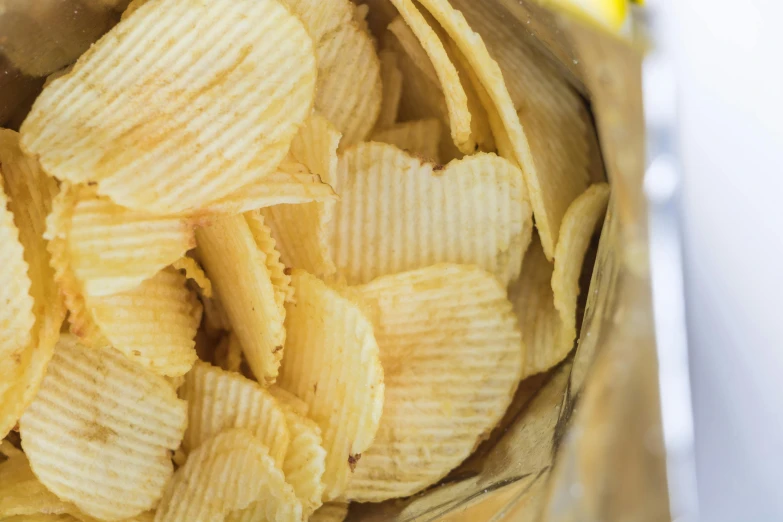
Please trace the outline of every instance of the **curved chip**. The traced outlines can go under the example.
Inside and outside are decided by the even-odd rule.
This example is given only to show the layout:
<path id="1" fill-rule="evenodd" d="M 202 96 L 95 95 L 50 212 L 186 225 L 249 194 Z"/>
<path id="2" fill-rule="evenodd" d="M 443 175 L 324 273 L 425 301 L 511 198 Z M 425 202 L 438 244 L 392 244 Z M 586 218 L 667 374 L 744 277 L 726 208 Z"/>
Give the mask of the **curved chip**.
<path id="1" fill-rule="evenodd" d="M 430 162 L 439 163 L 439 151 L 441 136 L 441 124 L 439 120 L 432 118 L 399 123 L 385 129 L 376 131 L 371 137 L 371 141 L 391 144 L 401 149 Z"/>
<path id="2" fill-rule="evenodd" d="M 368 143 L 351 148 L 341 157 L 336 185 L 342 200 L 337 204 L 331 231 L 333 250 L 338 270 L 352 284 L 367 282 L 379 276 L 428 266 L 440 262 L 475 264 L 492 273 L 505 285 L 518 277 L 523 254 L 530 240 L 532 228 L 530 209 L 521 172 L 510 162 L 491 154 L 480 153 L 442 166 L 424 162 L 388 144 Z"/>
<path id="3" fill-rule="evenodd" d="M 171 264 L 173 269 L 183 272 L 186 278 L 194 282 L 197 286 L 202 296 L 208 298 L 212 298 L 212 286 L 211 282 L 207 277 L 202 268 L 192 257 L 184 256 Z"/>
<path id="4" fill-rule="evenodd" d="M 332 500 L 343 492 L 352 474 L 352 464 L 370 445 L 375 435 L 383 407 L 384 384 L 378 349 L 369 320 L 363 315 L 359 307 L 313 276 L 301 270 L 293 270 L 292 281 L 296 294 L 296 303 L 287 304 L 286 326 L 289 332 L 285 356 L 278 381 L 280 387 L 294 394 L 308 404 L 310 417 L 320 426 L 327 455 L 324 477 L 325 486 L 324 500 Z"/>
<path id="5" fill-rule="evenodd" d="M 62 334 L 38 394 L 19 422 L 23 448 L 36 475 L 45 486 L 60 498 L 75 503 L 85 514 L 109 520 L 137 515 L 155 506 L 172 474 L 171 452 L 179 446 L 187 421 L 186 405 L 164 378 L 146 371 L 111 348 L 88 349 L 78 343 L 74 336 Z"/>
<path id="6" fill-rule="evenodd" d="M 396 52 L 390 49 L 385 49 L 379 52 L 379 58 L 381 66 L 382 94 L 381 106 L 378 119 L 375 126 L 376 131 L 392 126 L 397 120 L 403 85 L 403 76 L 398 64 L 398 56 Z"/>
<path id="7" fill-rule="evenodd" d="M 152 0 L 139 7 L 107 33 L 78 60 L 72 72 L 52 84 L 39 96 L 21 129 L 24 150 L 38 155 L 45 170 L 58 178 L 76 183 L 97 181 L 98 191 L 125 207 L 161 213 L 200 209 L 273 172 L 285 155 L 295 132 L 313 108 L 316 82 L 315 54 L 312 41 L 301 22 L 276 0 L 237 0 L 231 3 L 190 0 Z"/>
<path id="8" fill-rule="evenodd" d="M 345 494 L 346 499 L 372 502 L 411 495 L 436 482 L 464 460 L 491 431 L 504 414 L 513 397 L 522 373 L 524 350 L 520 333 L 504 288 L 488 273 L 475 266 L 441 264 L 418 270 L 380 278 L 359 288 L 364 299 L 373 302 L 380 311 L 375 328 L 386 378 L 386 397 L 380 426 L 372 446 L 364 453 Z"/>
<path id="9" fill-rule="evenodd" d="M 273 396 L 258 384 L 237 373 L 224 371 L 207 363 L 199 361 L 187 375 L 182 395 L 188 402 L 188 426 L 182 443 L 184 451 L 191 451 L 208 439 L 229 428 L 243 428 L 249 431 L 265 445 L 276 465 L 282 466 L 289 445 L 290 437 L 284 412 Z"/>
<path id="10" fill-rule="evenodd" d="M 186 373 L 197 358 L 195 347 L 195 336 L 202 317 L 202 306 L 195 294 L 188 289 L 185 276 L 172 268 L 166 268 L 131 290 L 105 297 L 88 298 L 86 302 L 92 318 L 103 336 L 113 347 L 141 366 L 165 376 L 178 376 Z"/>
<path id="11" fill-rule="evenodd" d="M 229 429 L 204 442 L 190 454 L 184 466 L 177 471 L 167 487 L 156 513 L 155 522 L 177 522 L 238 520 L 231 512 L 244 509 L 256 502 L 262 503 L 264 514 L 272 516 L 252 519 L 286 522 L 301 521 L 301 506 L 297 501 L 292 487 L 286 483 L 283 473 L 275 464 L 264 444 L 249 431 L 241 429 Z"/>
<path id="12" fill-rule="evenodd" d="M 345 502 L 330 502 L 323 505 L 310 516 L 308 522 L 343 522 L 347 516 L 349 507 L 349 504 Z"/>
<path id="13" fill-rule="evenodd" d="M 269 235 L 260 244 L 256 236 L 261 229 L 255 226 L 252 230 L 246 215 L 217 217 L 210 226 L 196 231 L 199 257 L 231 324 L 233 332 L 237 335 L 251 369 L 260 382 L 268 384 L 274 382 L 277 376 L 286 334 L 284 326 L 285 310 L 281 304 L 288 292 L 276 285 L 285 277 L 274 250 L 274 242 Z"/>
<path id="14" fill-rule="evenodd" d="M 0 300 L 4 303 L 0 315 L 3 331 L 0 343 L 0 437 L 4 437 L 17 421 L 36 393 L 52 355 L 65 315 L 65 307 L 56 284 L 44 235 L 46 217 L 52 208 L 52 201 L 58 190 L 55 180 L 45 174 L 36 160 L 24 155 L 18 147 L 18 133 L 2 129 L 0 133 L 0 198 L 5 199 L 0 204 L 2 215 L 0 229 L 0 244 L 2 244 L 0 286 Z M 9 211 L 18 230 L 18 244 L 14 239 L 13 230 L 7 220 Z M 32 298 L 34 323 L 26 330 L 29 319 L 29 298 Z M 23 274 L 19 255 L 20 243 L 23 248 L 23 260 L 28 272 Z M 28 336 L 30 341 L 23 347 L 22 340 Z M 28 294 L 21 293 L 29 283 Z"/>
<path id="15" fill-rule="evenodd" d="M 291 286 L 291 278 L 286 272 L 285 267 L 280 260 L 280 254 L 276 248 L 276 242 L 272 235 L 270 227 L 266 225 L 263 215 L 258 211 L 245 213 L 245 218 L 247 222 L 251 233 L 259 249 L 264 255 L 264 261 L 275 291 L 275 301 L 281 315 L 285 315 L 284 302 L 293 298 L 293 289 Z"/>
<path id="16" fill-rule="evenodd" d="M 315 422 L 296 411 L 296 407 L 281 402 L 291 438 L 282 468 L 288 483 L 292 485 L 297 497 L 302 504 L 303 515 L 305 519 L 317 509 L 322 503 L 322 498 L 325 487 L 323 476 L 325 472 L 326 452 L 322 445 L 322 435 L 320 427 Z"/>
<path id="17" fill-rule="evenodd" d="M 293 205 L 276 205 L 261 210 L 280 251 L 281 259 L 287 266 L 300 268 L 317 275 L 328 275 L 334 272 L 335 268 L 328 245 L 328 230 L 327 225 L 331 218 L 335 201 L 326 201 Z M 327 119 L 315 111 L 293 140 L 291 147 L 291 154 L 326 183 L 334 183 L 338 161 L 337 150 L 341 135 Z"/>
<path id="18" fill-rule="evenodd" d="M 524 376 L 532 375 L 549 369 L 566 357 L 573 347 L 576 336 L 577 299 L 579 294 L 579 278 L 586 251 L 593 235 L 600 225 L 608 203 L 609 185 L 602 183 L 590 187 L 572 203 L 565 215 L 555 254 L 554 266 L 546 258 L 539 240 L 534 239 L 523 262 L 521 278 L 509 291 L 527 349 Z"/>

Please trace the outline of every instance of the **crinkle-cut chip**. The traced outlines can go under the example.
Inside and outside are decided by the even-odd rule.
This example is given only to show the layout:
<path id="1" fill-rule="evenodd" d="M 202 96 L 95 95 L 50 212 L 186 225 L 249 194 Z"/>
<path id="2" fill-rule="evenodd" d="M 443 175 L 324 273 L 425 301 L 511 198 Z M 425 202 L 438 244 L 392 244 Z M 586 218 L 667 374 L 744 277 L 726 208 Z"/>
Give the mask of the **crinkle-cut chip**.
<path id="1" fill-rule="evenodd" d="M 315 277 L 301 270 L 293 270 L 292 281 L 296 294 L 296 303 L 287 304 L 286 327 L 290 333 L 286 342 L 286 353 L 277 383 L 280 387 L 294 394 L 308 404 L 310 417 L 321 427 L 323 439 L 323 446 L 327 452 L 324 500 L 334 499 L 343 492 L 352 474 L 351 463 L 372 444 L 383 407 L 384 385 L 379 353 L 370 322 L 357 306 Z"/>
<path id="2" fill-rule="evenodd" d="M 530 240 L 532 228 L 530 208 L 521 172 L 513 163 L 492 154 L 480 153 L 442 166 L 424 162 L 389 144 L 365 143 L 352 148 L 341 157 L 336 185 L 342 200 L 337 204 L 331 230 L 332 249 L 338 269 L 350 284 L 365 283 L 379 276 L 428 266 L 440 262 L 478 265 L 492 273 L 505 285 L 517 279 L 523 254 Z"/>
<path id="3" fill-rule="evenodd" d="M 377 131 L 372 136 L 371 141 L 391 144 L 414 155 L 419 156 L 428 161 L 439 163 L 439 149 L 441 137 L 441 124 L 439 120 L 430 117 L 430 119 L 418 120 L 399 123 L 391 127 Z"/>
<path id="4" fill-rule="evenodd" d="M 54 514 L 34 513 L 36 514 L 12 516 L 7 518 L 2 518 L 3 522 L 80 522 L 78 519 L 68 514 Z"/>
<path id="5" fill-rule="evenodd" d="M 281 401 L 290 435 L 290 442 L 282 468 L 288 483 L 292 485 L 297 497 L 302 504 L 303 515 L 305 519 L 317 509 L 322 503 L 322 498 L 325 487 L 323 480 L 326 460 L 326 451 L 322 445 L 322 435 L 320 427 L 312 420 L 296 411 L 296 406 L 291 406 Z"/>
<path id="6" fill-rule="evenodd" d="M 353 19 L 359 29 L 364 32 L 369 34 L 369 26 L 367 22 L 366 18 L 369 12 L 369 7 L 365 4 L 355 4 L 353 12 Z"/>
<path id="7" fill-rule="evenodd" d="M 0 343 L 0 436 L 4 437 L 15 424 L 36 393 L 52 355 L 65 315 L 65 307 L 55 281 L 46 242 L 43 238 L 46 225 L 46 217 L 52 209 L 52 201 L 58 190 L 55 180 L 47 176 L 34 159 L 24 155 L 18 147 L 18 134 L 9 130 L 0 130 L 0 191 L 6 193 L 8 207 L 18 231 L 18 240 L 21 245 L 29 279 L 29 295 L 33 300 L 34 323 L 29 331 L 14 333 L 22 324 L 15 325 L 14 321 L 28 321 L 26 310 L 28 298 L 20 293 L 12 302 L 4 301 L 4 309 L 0 311 L 3 339 Z M 27 284 L 23 277 L 8 284 L 4 281 L 7 274 L 12 274 L 19 270 L 18 247 L 12 240 L 12 230 L 4 225 L 2 231 L 0 262 L 3 273 L 0 301 L 7 296 L 6 292 L 19 292 Z M 23 333 L 29 333 L 30 342 L 19 352 L 20 343 Z M 10 322 L 6 322 L 5 313 L 21 313 Z M 1 203 L 4 223 L 7 217 L 5 205 Z"/>
<path id="8" fill-rule="evenodd" d="M 228 428 L 244 428 L 253 433 L 269 450 L 270 455 L 278 466 L 282 466 L 289 445 L 290 437 L 284 412 L 272 395 L 258 384 L 237 373 L 225 371 L 210 364 L 198 361 L 187 375 L 185 385 L 182 390 L 182 395 L 188 402 L 188 426 L 182 443 L 184 451 L 191 452 L 206 440 Z"/>
<path id="9" fill-rule="evenodd" d="M 385 49 L 379 52 L 379 56 L 381 67 L 382 91 L 382 99 L 380 113 L 375 127 L 376 131 L 384 129 L 395 124 L 397 120 L 403 85 L 403 76 L 401 71 L 397 64 L 398 60 L 397 53 L 391 49 Z"/>
<path id="10" fill-rule="evenodd" d="M 282 0 L 285 5 L 300 18 L 316 46 L 329 34 L 333 32 L 353 19 L 355 6 L 348 0 Z"/>
<path id="11" fill-rule="evenodd" d="M 213 363 L 222 369 L 229 372 L 240 372 L 240 368 L 243 360 L 242 353 L 242 347 L 236 335 L 232 333 L 225 335 L 215 349 Z"/>
<path id="12" fill-rule="evenodd" d="M 380 349 L 386 384 L 384 411 L 375 441 L 362 455 L 345 495 L 346 499 L 372 502 L 411 495 L 438 481 L 465 459 L 490 432 L 504 414 L 513 397 L 522 373 L 524 350 L 520 333 L 504 288 L 488 273 L 475 266 L 440 264 L 413 271 L 379 278 L 359 288 L 365 299 L 374 301 L 380 310 L 378 322 L 374 326 Z"/>
<path id="13" fill-rule="evenodd" d="M 296 498 L 292 487 L 285 482 L 285 477 L 270 455 L 266 446 L 249 431 L 242 429 L 229 429 L 205 441 L 190 454 L 184 466 L 177 471 L 167 487 L 156 513 L 155 522 L 178 522 L 234 520 L 232 512 L 245 509 L 257 503 L 263 504 L 263 512 L 269 517 L 253 519 L 285 522 L 301 520 L 301 506 Z"/>
<path id="14" fill-rule="evenodd" d="M 272 384 L 277 376 L 286 334 L 284 326 L 284 310 L 279 305 L 280 290 L 276 287 L 267 264 L 270 252 L 261 248 L 255 238 L 245 215 L 217 217 L 210 226 L 198 229 L 196 233 L 199 257 L 231 324 L 232 331 L 237 335 L 253 374 L 264 384 Z"/>
<path id="15" fill-rule="evenodd" d="M 328 223 L 333 212 L 334 200 L 293 205 L 288 204 L 272 206 L 261 210 L 279 249 L 283 263 L 288 266 L 301 268 L 317 275 L 327 275 L 333 273 L 335 268 L 328 245 Z M 327 183 L 334 183 L 338 161 L 337 150 L 342 135 L 325 117 L 315 112 L 300 130 L 291 145 L 291 154 Z"/>
<path id="16" fill-rule="evenodd" d="M 471 29 L 461 12 L 453 8 L 447 0 L 421 0 L 420 4 L 436 19 L 460 50 L 486 92 L 488 100 L 492 106 L 485 106 L 500 155 L 516 162 L 524 173 L 539 234 L 547 258 L 552 260 L 563 216 L 571 202 L 587 188 L 589 177 L 587 170 L 582 168 L 574 170 L 558 156 L 567 148 L 568 140 L 556 139 L 553 145 L 549 131 L 553 129 L 549 124 L 538 128 L 542 118 L 532 118 L 529 125 L 523 128 L 497 62 L 491 57 L 480 35 Z M 561 133 L 555 128 L 555 136 L 569 136 L 568 131 Z M 527 108 L 533 111 L 537 108 L 531 105 Z M 401 0 L 392 0 L 397 5 Z"/>
<path id="17" fill-rule="evenodd" d="M 315 511 L 308 520 L 308 522 L 343 522 L 347 516 L 349 507 L 349 503 L 345 502 L 328 502 Z"/>
<path id="18" fill-rule="evenodd" d="M 188 256 L 183 256 L 172 264 L 173 269 L 183 272 L 186 278 L 194 282 L 197 286 L 201 295 L 208 298 L 212 298 L 212 286 L 211 282 L 207 277 L 202 268 L 194 259 Z"/>
<path id="19" fill-rule="evenodd" d="M 131 290 L 108 296 L 87 298 L 87 305 L 94 320 L 103 335 L 113 347 L 141 366 L 161 375 L 176 376 L 186 374 L 197 358 L 195 347 L 195 335 L 201 320 L 202 306 L 195 294 L 188 288 L 185 276 L 172 268 L 166 268 Z"/>
<path id="20" fill-rule="evenodd" d="M 236 0 L 230 3 L 193 0 L 149 0 L 124 19 L 81 56 L 70 74 L 49 86 L 36 101 L 21 130 L 24 150 L 38 155 L 45 170 L 60 179 L 76 183 L 95 181 L 99 192 L 126 207 L 160 213 L 169 213 L 200 209 L 273 172 L 286 153 L 292 138 L 313 107 L 316 83 L 316 63 L 312 41 L 301 22 L 276 0 Z"/>
<path id="21" fill-rule="evenodd" d="M 419 68 L 425 72 L 434 70 L 437 76 L 439 87 L 445 99 L 452 140 L 458 149 L 466 155 L 476 151 L 476 142 L 471 130 L 471 114 L 469 110 L 467 94 L 456 67 L 448 55 L 443 43 L 435 31 L 411 0 L 392 0 L 410 31 L 405 31 L 399 22 L 390 24 L 389 30 L 393 32 L 407 53 L 412 57 Z M 407 78 L 403 78 L 404 85 Z M 419 51 L 424 50 L 424 55 Z M 431 78 L 431 73 L 426 74 Z"/>
<path id="22" fill-rule="evenodd" d="M 307 416 L 309 411 L 309 406 L 295 395 L 276 385 L 272 385 L 267 389 L 281 405 L 290 409 L 303 416 Z"/>
<path id="23" fill-rule="evenodd" d="M 524 376 L 540 373 L 552 367 L 562 360 L 573 348 L 576 337 L 576 319 L 580 272 L 591 238 L 600 225 L 608 204 L 609 186 L 601 182 L 590 187 L 572 203 L 565 215 L 555 253 L 554 267 L 546 258 L 539 240 L 534 239 L 523 262 L 521 278 L 509 291 L 527 349 Z"/>
<path id="24" fill-rule="evenodd" d="M 265 263 L 275 290 L 275 301 L 280 311 L 281 316 L 285 314 L 284 305 L 285 301 L 293 299 L 293 289 L 290 283 L 290 276 L 286 274 L 285 267 L 280 260 L 281 255 L 276 248 L 276 242 L 272 235 L 270 227 L 266 225 L 263 215 L 257 211 L 245 213 L 245 217 L 254 239 L 259 248 L 265 257 Z"/>
<path id="25" fill-rule="evenodd" d="M 136 515 L 155 506 L 173 472 L 170 452 L 179 446 L 186 427 L 187 407 L 164 378 L 143 369 L 112 348 L 89 349 L 79 344 L 75 337 L 64 333 L 59 341 L 38 394 L 19 422 L 23 448 L 36 475 L 44 485 L 61 499 L 76 504 L 82 512 L 94 517 L 113 520 Z"/>
<path id="26" fill-rule="evenodd" d="M 70 220 L 66 234 L 66 253 L 74 275 L 80 283 L 85 296 L 106 296 L 132 289 L 184 255 L 188 249 L 195 247 L 194 230 L 195 222 L 187 218 L 172 216 L 158 216 L 121 207 L 107 198 L 98 195 L 94 186 L 69 186 L 64 191 L 73 191 L 73 208 L 70 214 Z"/>
<path id="27" fill-rule="evenodd" d="M 53 82 L 58 79 L 70 73 L 73 68 L 73 63 L 56 71 L 48 75 L 42 87 L 45 88 Z"/>

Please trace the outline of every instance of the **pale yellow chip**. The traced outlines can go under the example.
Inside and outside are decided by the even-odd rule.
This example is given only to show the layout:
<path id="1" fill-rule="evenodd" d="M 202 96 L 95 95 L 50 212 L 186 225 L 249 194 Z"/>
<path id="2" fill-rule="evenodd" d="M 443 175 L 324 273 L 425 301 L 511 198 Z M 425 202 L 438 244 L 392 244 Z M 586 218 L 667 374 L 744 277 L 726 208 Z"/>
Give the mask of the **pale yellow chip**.
<path id="1" fill-rule="evenodd" d="M 424 162 L 388 144 L 368 143 L 351 148 L 340 159 L 336 187 L 341 195 L 332 224 L 332 246 L 338 270 L 352 284 L 367 282 L 379 276 L 428 266 L 440 262 L 478 265 L 493 273 L 504 286 L 518 277 L 523 254 L 530 240 L 532 228 L 530 208 L 521 172 L 510 162 L 494 155 L 483 153 L 453 161 L 444 167 Z"/>
<path id="2" fill-rule="evenodd" d="M 576 337 L 577 301 L 579 293 L 579 278 L 586 251 L 593 235 L 601 224 L 609 200 L 609 185 L 602 183 L 590 187 L 571 204 L 564 218 L 555 254 L 554 266 L 546 258 L 538 238 L 534 239 L 523 262 L 521 278 L 509 291 L 527 349 L 524 376 L 532 375 L 549 369 L 566 357 L 573 347 Z"/>
<path id="3" fill-rule="evenodd" d="M 225 311 L 230 323 L 242 346 L 249 365 L 253 373 L 260 382 L 268 384 L 273 383 L 277 376 L 286 334 L 284 326 L 285 310 L 282 305 L 286 291 L 277 288 L 275 281 L 282 272 L 275 257 L 271 236 L 266 238 L 262 245 L 258 242 L 245 215 L 219 217 L 209 226 L 197 230 L 198 253 L 203 266 Z"/>
<path id="4" fill-rule="evenodd" d="M 322 503 L 322 498 L 325 487 L 323 476 L 325 472 L 326 456 L 326 451 L 323 447 L 322 433 L 320 427 L 315 422 L 296 411 L 297 406 L 290 406 L 288 402 L 279 401 L 284 411 L 287 424 L 291 438 L 282 468 L 288 483 L 292 485 L 297 497 L 302 504 L 303 515 L 305 519 L 317 509 Z"/>
<path id="5" fill-rule="evenodd" d="M 443 43 L 437 34 L 411 0 L 393 0 L 392 3 L 397 7 L 404 22 L 396 21 L 389 25 L 389 29 L 397 38 L 403 48 L 419 70 L 431 81 L 434 79 L 432 74 L 433 70 L 438 81 L 436 85 L 443 96 L 451 132 L 452 141 L 461 152 L 468 154 L 475 152 L 477 145 L 471 130 L 471 115 L 468 105 L 468 98 L 456 67 L 448 55 Z M 407 88 L 408 76 L 403 68 L 403 78 L 404 92 Z M 437 96 L 430 90 L 432 96 Z"/>
<path id="6" fill-rule="evenodd" d="M 243 428 L 248 430 L 265 445 L 277 466 L 282 466 L 289 445 L 290 437 L 283 409 L 278 404 L 274 397 L 257 383 L 237 373 L 225 371 L 204 362 L 198 361 L 187 375 L 181 394 L 188 402 L 188 426 L 182 443 L 184 451 L 189 452 L 196 448 L 206 440 L 229 428 Z"/>
<path id="7" fill-rule="evenodd" d="M 36 475 L 44 485 L 61 499 L 75 503 L 83 513 L 110 520 L 137 515 L 155 506 L 173 472 L 170 454 L 180 444 L 187 422 L 186 403 L 179 399 L 166 379 L 145 370 L 111 348 L 90 349 L 80 345 L 74 336 L 62 334 L 38 394 L 19 422 L 23 448 Z"/>
<path id="8" fill-rule="evenodd" d="M 229 429 L 204 442 L 190 454 L 184 466 L 177 471 L 167 487 L 156 513 L 155 522 L 180 522 L 236 520 L 232 512 L 247 508 L 257 502 L 262 503 L 264 508 L 261 512 L 268 517 L 253 519 L 284 522 L 301 520 L 301 506 L 297 501 L 292 487 L 286 483 L 283 473 L 276 465 L 264 444 L 249 431 L 242 429 Z"/>
<path id="9" fill-rule="evenodd" d="M 52 210 L 52 200 L 58 191 L 56 182 L 42 171 L 36 160 L 23 155 L 18 146 L 18 134 L 9 130 L 0 130 L 0 196 L 3 200 L 0 204 L 0 230 L 2 249 L 0 256 L 0 300 L 4 303 L 0 315 L 3 333 L 0 342 L 0 437 L 4 437 L 17 421 L 36 393 L 54 349 L 65 314 L 65 307 L 55 282 L 44 237 L 46 215 Z M 35 324 L 29 324 L 30 297 Z M 20 244 L 23 249 L 23 259 L 20 259 Z M 18 232 L 16 237 L 12 224 L 16 225 Z M 22 343 L 29 336 L 27 344 Z"/>
<path id="10" fill-rule="evenodd" d="M 296 294 L 296 303 L 287 304 L 286 326 L 289 332 L 286 344 L 286 352 L 278 381 L 280 387 L 294 394 L 308 404 L 310 417 L 320 426 L 327 455 L 324 477 L 325 486 L 324 500 L 334 499 L 343 492 L 352 475 L 352 464 L 358 456 L 369 447 L 375 436 L 383 407 L 384 386 L 383 369 L 380 363 L 378 346 L 373 335 L 372 325 L 357 306 L 321 281 L 304 271 L 293 270 L 292 281 Z"/>
<path id="11" fill-rule="evenodd" d="M 22 128 L 22 144 L 29 153 L 38 154 L 46 171 L 61 179 L 76 183 L 96 181 L 100 193 L 129 208 L 167 213 L 203 208 L 273 172 L 286 153 L 292 138 L 313 107 L 316 82 L 316 63 L 313 43 L 301 22 L 276 0 L 236 0 L 230 3 L 193 0 L 150 0 L 136 9 L 98 41 L 77 62 L 72 72 L 49 86 L 36 101 Z"/>
<path id="12" fill-rule="evenodd" d="M 385 129 L 377 131 L 371 136 L 371 141 L 391 144 L 413 155 L 418 156 L 427 161 L 440 163 L 439 150 L 441 138 L 441 122 L 433 118 L 420 120 L 410 121 L 397 124 Z"/>
<path id="13" fill-rule="evenodd" d="M 186 278 L 194 282 L 197 286 L 200 292 L 200 295 L 207 298 L 211 298 L 213 294 L 211 281 L 207 277 L 202 268 L 192 257 L 184 256 L 171 264 L 173 269 L 183 272 Z"/>
<path id="14" fill-rule="evenodd" d="M 381 107 L 378 119 L 375 127 L 376 131 L 390 127 L 396 123 L 402 94 L 403 82 L 403 76 L 398 64 L 398 55 L 393 49 L 384 49 L 379 53 L 379 57 L 381 65 L 381 76 L 383 89 Z"/>
<path id="15" fill-rule="evenodd" d="M 275 292 L 275 301 L 278 307 L 280 314 L 284 316 L 285 312 L 284 304 L 286 300 L 293 300 L 293 290 L 290 277 L 286 272 L 285 267 L 280 260 L 280 254 L 276 247 L 276 242 L 272 235 L 271 229 L 265 222 L 263 215 L 258 211 L 245 213 L 245 218 L 255 241 L 259 249 L 265 255 L 265 264 L 270 276 Z"/>
<path id="16" fill-rule="evenodd" d="M 334 201 L 326 201 L 294 205 L 288 204 L 273 206 L 260 210 L 271 230 L 281 254 L 281 260 L 286 266 L 301 268 L 316 275 L 328 275 L 334 272 L 335 268 L 328 245 L 328 230 L 327 225 L 333 213 Z M 327 183 L 334 183 L 338 161 L 337 150 L 342 134 L 324 117 L 315 111 L 300 130 L 291 145 L 291 155 Z"/>
<path id="17" fill-rule="evenodd" d="M 524 350 L 520 333 L 504 288 L 488 273 L 475 266 L 441 264 L 418 270 L 380 278 L 359 288 L 364 299 L 372 302 L 379 308 L 379 318 L 374 326 L 380 349 L 386 384 L 386 395 L 381 423 L 372 446 L 364 452 L 344 495 L 347 499 L 367 502 L 411 495 L 438 481 L 466 458 L 491 431 L 504 414 L 513 397 L 522 373 Z"/>
<path id="18" fill-rule="evenodd" d="M 213 362 L 215 365 L 228 372 L 240 372 L 241 365 L 243 360 L 242 348 L 238 338 L 235 334 L 229 333 L 223 337 L 215 349 L 214 353 Z"/>
<path id="19" fill-rule="evenodd" d="M 195 336 L 202 317 L 202 305 L 194 293 L 188 288 L 185 276 L 172 268 L 166 268 L 133 289 L 109 296 L 87 298 L 86 303 L 91 317 L 105 339 L 116 349 L 141 366 L 161 375 L 178 376 L 185 374 L 197 358 L 195 347 Z"/>
<path id="20" fill-rule="evenodd" d="M 343 522 L 347 516 L 349 507 L 349 504 L 345 502 L 329 502 L 322 506 L 312 514 L 308 520 L 308 522 Z"/>
<path id="21" fill-rule="evenodd" d="M 267 389 L 281 405 L 290 409 L 302 416 L 307 416 L 309 411 L 309 406 L 295 395 L 277 385 L 272 385 Z"/>

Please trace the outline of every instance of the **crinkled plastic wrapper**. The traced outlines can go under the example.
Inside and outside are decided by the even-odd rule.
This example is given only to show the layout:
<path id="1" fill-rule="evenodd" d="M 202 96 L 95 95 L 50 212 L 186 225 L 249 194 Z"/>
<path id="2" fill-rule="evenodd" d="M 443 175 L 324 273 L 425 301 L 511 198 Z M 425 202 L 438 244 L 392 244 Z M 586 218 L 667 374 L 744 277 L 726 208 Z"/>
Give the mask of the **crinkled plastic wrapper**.
<path id="1" fill-rule="evenodd" d="M 591 251 L 595 264 L 586 263 L 582 294 L 587 293 L 577 349 L 556 368 L 523 381 L 501 425 L 476 450 L 473 455 L 438 484 L 408 499 L 351 506 L 348 521 L 656 521 L 669 519 L 648 261 L 646 205 L 642 188 L 645 137 L 641 93 L 641 50 L 592 24 L 544 9 L 530 0 L 450 0 L 486 42 L 491 54 L 499 63 L 509 84 L 524 78 L 526 60 L 537 60 L 557 69 L 588 102 L 596 126 L 605 173 L 612 186 L 612 197 L 600 240 Z M 31 8 L 27 0 L 9 0 L 0 16 L 0 64 L 0 118 L 6 127 L 20 124 L 45 76 L 71 62 L 117 20 L 127 0 L 36 0 Z M 67 17 L 56 10 L 70 9 Z"/>

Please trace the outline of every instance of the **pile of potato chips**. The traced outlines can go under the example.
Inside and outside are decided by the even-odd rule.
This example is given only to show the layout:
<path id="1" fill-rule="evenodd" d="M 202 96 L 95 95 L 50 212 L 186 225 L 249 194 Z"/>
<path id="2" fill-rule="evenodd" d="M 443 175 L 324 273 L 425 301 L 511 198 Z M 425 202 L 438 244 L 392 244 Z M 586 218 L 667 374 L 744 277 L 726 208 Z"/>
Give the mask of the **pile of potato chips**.
<path id="1" fill-rule="evenodd" d="M 349 502 L 375 502 L 412 495 L 441 480 L 487 438 L 506 411 L 521 380 L 551 368 L 567 356 L 577 337 L 577 303 L 582 262 L 609 202 L 609 185 L 591 183 L 595 139 L 578 97 L 561 78 L 542 76 L 529 80 L 536 97 L 547 91 L 555 102 L 517 110 L 502 73 L 479 36 L 446 0 L 388 0 L 354 4 L 349 0 L 133 0 L 121 20 L 68 70 L 52 76 L 18 132 L 0 130 L 0 439 L 0 510 L 0 521 L 340 521 L 347 515 Z"/>

